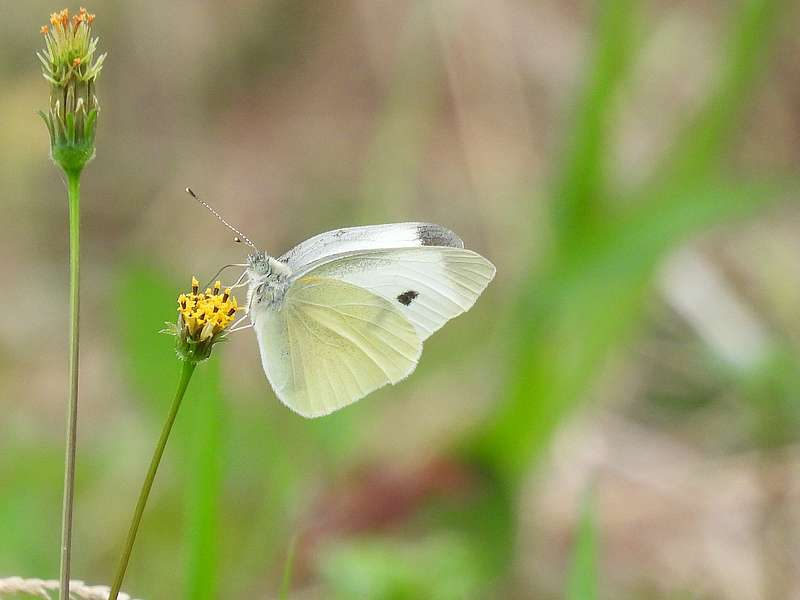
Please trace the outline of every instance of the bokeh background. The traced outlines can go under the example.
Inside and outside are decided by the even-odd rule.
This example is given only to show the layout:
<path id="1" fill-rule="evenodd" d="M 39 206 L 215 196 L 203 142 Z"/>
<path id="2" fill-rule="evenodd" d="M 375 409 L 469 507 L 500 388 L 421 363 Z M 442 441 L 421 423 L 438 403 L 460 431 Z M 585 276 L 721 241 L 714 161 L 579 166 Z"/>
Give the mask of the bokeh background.
<path id="1" fill-rule="evenodd" d="M 442 222 L 497 265 L 498 275 L 474 309 L 430 339 L 414 376 L 328 418 L 307 422 L 281 406 L 265 382 L 252 332 L 237 333 L 195 375 L 151 498 L 124 589 L 143 599 L 275 598 L 283 589 L 294 599 L 647 598 L 797 598 L 800 594 L 800 223 L 800 47 L 797 3 L 768 0 L 634 1 L 480 0 L 389 1 L 240 0 L 232 2 L 146 1 L 90 4 L 108 61 L 98 83 L 101 106 L 96 158 L 83 177 L 83 272 L 80 421 L 74 576 L 95 583 L 109 583 L 144 471 L 179 373 L 171 339 L 158 333 L 193 274 L 206 278 L 246 250 L 182 192 L 189 184 L 266 250 L 279 254 L 314 233 L 342 226 L 408 220 Z M 0 8 L 0 186 L 2 190 L 0 383 L 0 575 L 57 578 L 67 366 L 67 242 L 65 189 L 47 154 L 47 132 L 34 111 L 46 107 L 48 90 L 35 59 L 39 27 L 58 6 L 37 0 Z"/>

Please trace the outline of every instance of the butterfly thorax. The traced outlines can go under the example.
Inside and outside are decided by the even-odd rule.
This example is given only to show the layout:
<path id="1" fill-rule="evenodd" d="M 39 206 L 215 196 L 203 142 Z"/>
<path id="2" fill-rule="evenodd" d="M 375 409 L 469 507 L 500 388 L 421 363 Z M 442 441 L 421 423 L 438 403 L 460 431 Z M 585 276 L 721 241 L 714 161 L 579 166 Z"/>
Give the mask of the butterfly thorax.
<path id="1" fill-rule="evenodd" d="M 247 275 L 249 280 L 248 303 L 251 308 L 256 311 L 264 309 L 278 310 L 282 306 L 285 295 L 290 285 L 291 269 L 284 263 L 260 251 L 248 256 L 248 264 Z"/>

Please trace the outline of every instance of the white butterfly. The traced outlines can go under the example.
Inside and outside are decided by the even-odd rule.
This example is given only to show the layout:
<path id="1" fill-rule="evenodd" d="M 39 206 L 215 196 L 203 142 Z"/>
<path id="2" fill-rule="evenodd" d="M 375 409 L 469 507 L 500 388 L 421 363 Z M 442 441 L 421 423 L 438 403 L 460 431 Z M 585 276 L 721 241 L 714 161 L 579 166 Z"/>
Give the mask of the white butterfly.
<path id="1" fill-rule="evenodd" d="M 463 242 L 455 233 L 439 225 L 424 223 L 401 223 L 339 229 L 315 236 L 276 259 L 258 250 L 249 256 L 243 277 L 248 288 L 248 314 L 258 341 L 263 367 L 276 395 L 286 406 L 305 417 L 318 417 L 347 406 L 384 385 L 398 383 L 413 372 L 421 355 L 423 341 L 449 320 L 469 310 L 493 278 L 496 267 L 480 255 L 463 247 Z M 251 246 L 255 245 L 237 231 Z"/>

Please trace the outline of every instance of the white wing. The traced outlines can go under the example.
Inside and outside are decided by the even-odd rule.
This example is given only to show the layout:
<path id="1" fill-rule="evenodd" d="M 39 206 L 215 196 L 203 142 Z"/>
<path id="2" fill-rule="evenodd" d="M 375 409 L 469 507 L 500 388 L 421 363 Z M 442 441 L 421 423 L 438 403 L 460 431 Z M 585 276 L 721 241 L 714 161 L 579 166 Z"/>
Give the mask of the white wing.
<path id="1" fill-rule="evenodd" d="M 311 275 L 335 279 L 358 286 L 382 297 L 392 304 L 413 324 L 420 339 L 424 340 L 451 319 L 469 310 L 494 276 L 495 266 L 476 252 L 460 248 L 431 246 L 427 247 L 355 251 L 324 258 L 309 266 L 297 276 Z"/>
<path id="2" fill-rule="evenodd" d="M 302 270 L 310 264 L 334 255 L 357 251 L 397 248 L 407 248 L 427 246 L 442 246 L 463 248 L 463 242 L 456 234 L 443 226 L 429 223 L 410 222 L 338 229 L 317 235 L 301 243 L 278 259 L 295 271 Z"/>
<path id="3" fill-rule="evenodd" d="M 345 282 L 317 276 L 306 276 L 295 281 L 287 293 L 281 311 L 262 310 L 254 313 L 254 326 L 260 349 L 264 370 L 279 399 L 291 409 L 306 417 L 322 416 L 352 403 L 378 388 L 402 380 L 414 370 L 422 350 L 422 344 L 413 326 L 390 302 L 366 290 Z"/>

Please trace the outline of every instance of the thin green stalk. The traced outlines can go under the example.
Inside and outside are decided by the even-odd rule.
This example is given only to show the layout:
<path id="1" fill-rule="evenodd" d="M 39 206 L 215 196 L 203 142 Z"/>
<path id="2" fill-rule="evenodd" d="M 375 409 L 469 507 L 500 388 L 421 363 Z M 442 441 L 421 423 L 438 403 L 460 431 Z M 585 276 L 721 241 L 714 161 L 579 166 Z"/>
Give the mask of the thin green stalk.
<path id="1" fill-rule="evenodd" d="M 80 170 L 67 173 L 69 212 L 70 315 L 69 334 L 70 355 L 69 362 L 69 391 L 67 415 L 64 484 L 62 512 L 62 528 L 60 562 L 60 599 L 68 600 L 71 558 L 71 548 L 74 496 L 75 467 L 77 438 L 78 380 L 79 358 L 80 240 Z"/>
<path id="2" fill-rule="evenodd" d="M 184 361 L 176 394 L 165 422 L 148 470 L 140 492 L 121 558 L 117 568 L 110 594 L 108 600 L 116 600 L 120 591 L 140 523 L 165 447 L 190 380 L 196 366 L 196 362 Z"/>
<path id="3" fill-rule="evenodd" d="M 594 485 L 590 484 L 584 493 L 578 525 L 578 529 L 569 576 L 566 598 L 570 600 L 595 600 L 598 596 L 598 562 L 599 548 L 596 509 L 597 500 Z"/>
<path id="4" fill-rule="evenodd" d="M 287 600 L 289 596 L 289 592 L 291 587 L 294 567 L 297 542 L 297 533 L 291 537 L 287 553 L 279 596 L 280 600 Z"/>
<path id="5" fill-rule="evenodd" d="M 209 361 L 193 394 L 195 401 L 184 409 L 184 418 L 189 418 L 192 434 L 188 442 L 188 464 L 186 498 L 186 566 L 184 598 L 188 600 L 216 600 L 219 596 L 219 552 L 218 535 L 220 527 L 220 518 L 219 514 L 223 451 L 222 430 L 224 426 L 223 411 L 223 402 L 220 391 L 220 371 L 218 362 Z"/>
<path id="6" fill-rule="evenodd" d="M 95 16 L 82 9 L 71 18 L 67 9 L 50 15 L 50 24 L 41 28 L 46 45 L 37 55 L 42 65 L 42 74 L 50 84 L 48 111 L 38 111 L 47 128 L 50 142 L 50 157 L 66 176 L 69 203 L 70 265 L 70 317 L 69 330 L 70 346 L 68 399 L 60 561 L 59 597 L 63 600 L 70 599 L 69 580 L 70 576 L 77 433 L 79 348 L 80 177 L 84 168 L 95 156 L 95 132 L 99 106 L 93 86 L 105 60 L 105 54 L 99 55 L 96 50 L 99 39 L 91 35 L 91 27 Z"/>

